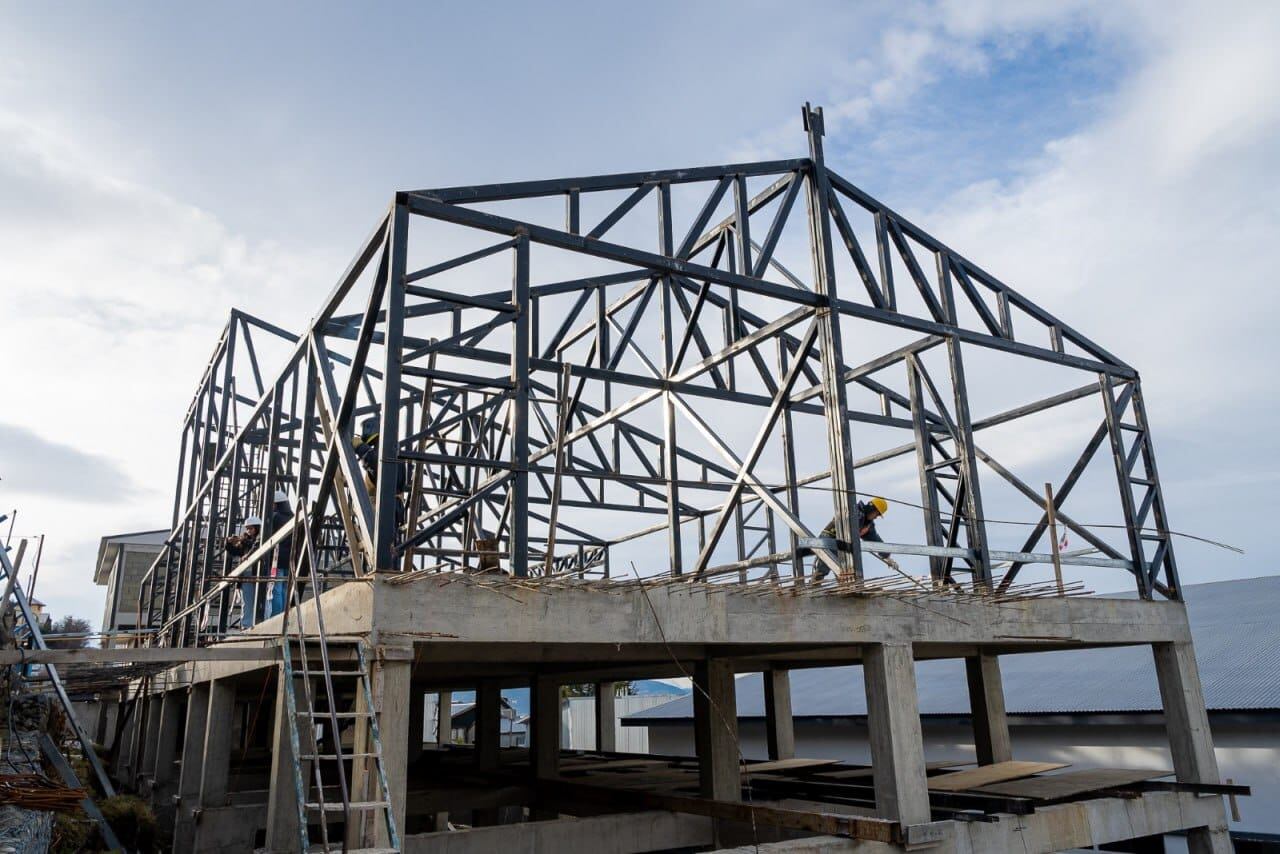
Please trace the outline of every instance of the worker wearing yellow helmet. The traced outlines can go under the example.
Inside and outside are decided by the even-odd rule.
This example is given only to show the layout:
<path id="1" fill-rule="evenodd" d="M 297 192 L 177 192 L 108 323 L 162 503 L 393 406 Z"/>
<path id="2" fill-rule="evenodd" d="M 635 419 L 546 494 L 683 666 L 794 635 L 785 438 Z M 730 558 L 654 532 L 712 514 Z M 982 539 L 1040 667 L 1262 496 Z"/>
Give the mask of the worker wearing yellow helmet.
<path id="1" fill-rule="evenodd" d="M 861 541 L 884 542 L 875 527 L 875 521 L 887 513 L 889 505 L 885 499 L 877 496 L 865 502 L 859 501 L 857 505 L 859 522 L 859 537 Z M 836 536 L 836 520 L 832 520 L 821 533 L 821 537 L 832 538 Z M 876 554 L 874 555 L 895 570 L 899 569 L 898 564 L 888 555 Z M 815 579 L 821 579 L 826 573 L 826 566 L 819 565 L 815 571 Z"/>

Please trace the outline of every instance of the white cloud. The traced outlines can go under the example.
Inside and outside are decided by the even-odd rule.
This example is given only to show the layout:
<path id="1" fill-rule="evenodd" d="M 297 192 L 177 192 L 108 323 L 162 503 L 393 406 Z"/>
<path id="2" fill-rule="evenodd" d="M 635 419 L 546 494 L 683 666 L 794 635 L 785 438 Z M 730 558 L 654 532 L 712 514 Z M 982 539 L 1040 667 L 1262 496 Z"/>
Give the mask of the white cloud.
<path id="1" fill-rule="evenodd" d="M 210 212 L 123 175 L 97 156 L 92 146 L 37 116 L 0 110 L 0 289 L 5 295 L 3 393 L 6 423 L 5 468 L 22 476 L 6 476 L 2 484 L 5 503 L 20 508 L 21 531 L 49 535 L 41 588 L 60 591 L 54 606 L 96 618 L 100 591 L 83 584 L 100 535 L 166 526 L 181 420 L 204 364 L 232 305 L 251 305 L 262 317 L 297 319 L 296 302 L 312 303 L 333 269 L 324 252 L 311 256 L 234 234 Z"/>

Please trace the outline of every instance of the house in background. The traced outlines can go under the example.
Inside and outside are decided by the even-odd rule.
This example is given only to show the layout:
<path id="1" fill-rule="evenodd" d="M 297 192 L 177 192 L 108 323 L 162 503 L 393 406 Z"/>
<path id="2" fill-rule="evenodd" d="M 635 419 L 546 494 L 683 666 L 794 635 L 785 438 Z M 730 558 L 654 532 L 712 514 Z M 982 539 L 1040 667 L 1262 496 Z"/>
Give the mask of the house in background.
<path id="1" fill-rule="evenodd" d="M 622 722 L 627 716 L 648 709 L 664 705 L 689 692 L 678 692 L 673 689 L 669 694 L 642 694 L 617 696 L 614 700 L 616 718 L 614 750 L 625 753 L 650 753 L 647 732 L 643 727 L 623 727 Z M 581 697 L 575 696 L 563 699 L 561 703 L 561 748 L 572 750 L 598 750 L 596 728 L 596 697 L 589 696 Z"/>
<path id="2" fill-rule="evenodd" d="M 161 550 L 168 531 L 159 530 L 121 534 L 103 537 L 100 542 L 94 578 L 95 584 L 108 587 L 101 630 L 105 636 L 102 646 L 107 647 L 128 645 L 128 638 L 114 633 L 134 631 L 139 625 L 138 602 L 142 579 Z"/>
<path id="3" fill-rule="evenodd" d="M 1238 851 L 1280 851 L 1280 617 L 1280 576 L 1185 586 L 1184 591 L 1221 778 L 1252 787 L 1252 797 L 1237 800 L 1239 821 L 1230 824 Z M 1172 769 L 1152 655 L 1148 647 L 1119 647 L 1003 656 L 999 659 L 1015 759 L 1066 762 L 1076 768 L 1113 767 Z M 790 671 L 796 756 L 870 764 L 862 670 L 859 666 Z M 962 660 L 918 661 L 916 672 L 926 760 L 975 760 L 966 672 Z M 688 697 L 626 717 L 624 726 L 647 728 L 651 753 L 694 755 L 692 699 Z M 762 673 L 742 675 L 736 686 L 742 755 L 747 758 L 768 758 Z M 1170 839 L 1167 850 L 1182 850 L 1182 841 Z"/>

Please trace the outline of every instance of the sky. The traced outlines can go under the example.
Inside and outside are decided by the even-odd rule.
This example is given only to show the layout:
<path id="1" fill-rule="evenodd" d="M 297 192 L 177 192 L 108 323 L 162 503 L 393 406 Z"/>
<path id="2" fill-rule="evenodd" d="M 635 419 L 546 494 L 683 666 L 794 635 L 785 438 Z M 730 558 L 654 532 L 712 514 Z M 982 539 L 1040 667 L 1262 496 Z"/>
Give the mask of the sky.
<path id="1" fill-rule="evenodd" d="M 798 107 L 807 100 L 826 107 L 828 164 L 1140 369 L 1172 527 L 1242 547 L 1244 556 L 1186 540 L 1177 545 L 1184 583 L 1271 574 L 1280 462 L 1276 425 L 1280 175 L 1280 7 L 1268 2 L 1062 2 L 504 4 L 439 9 L 422 4 L 0 4 L 0 487 L 0 512 L 17 508 L 16 535 L 47 535 L 39 592 L 53 613 L 100 618 L 102 593 L 90 580 L 100 536 L 167 525 L 181 422 L 202 369 L 233 305 L 290 328 L 302 327 L 395 190 L 805 155 Z"/>

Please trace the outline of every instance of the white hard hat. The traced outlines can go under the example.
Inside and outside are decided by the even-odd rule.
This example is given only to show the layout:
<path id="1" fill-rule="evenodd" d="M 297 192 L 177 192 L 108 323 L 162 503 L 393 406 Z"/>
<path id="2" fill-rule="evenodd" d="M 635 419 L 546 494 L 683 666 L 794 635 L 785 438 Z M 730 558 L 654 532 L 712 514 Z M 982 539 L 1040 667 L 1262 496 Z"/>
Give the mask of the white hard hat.
<path id="1" fill-rule="evenodd" d="M 262 519 L 255 515 L 246 518 L 243 523 L 244 527 L 255 526 L 262 527 Z"/>
<path id="2" fill-rule="evenodd" d="M 277 489 L 274 493 L 273 500 L 275 503 L 288 502 L 288 496 L 284 490 Z"/>

